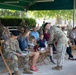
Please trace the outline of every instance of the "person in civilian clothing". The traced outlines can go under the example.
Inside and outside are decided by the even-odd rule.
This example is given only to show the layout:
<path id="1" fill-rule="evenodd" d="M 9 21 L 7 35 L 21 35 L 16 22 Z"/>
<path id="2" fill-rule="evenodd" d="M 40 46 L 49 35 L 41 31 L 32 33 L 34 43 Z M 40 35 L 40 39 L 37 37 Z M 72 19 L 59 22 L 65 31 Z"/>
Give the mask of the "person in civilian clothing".
<path id="1" fill-rule="evenodd" d="M 49 40 L 50 34 L 49 34 L 47 29 L 45 29 L 43 33 L 44 34 L 44 38 L 47 42 Z"/>
<path id="2" fill-rule="evenodd" d="M 31 31 L 30 36 L 34 36 L 37 41 L 39 38 L 39 32 L 38 34 L 37 29 L 38 28 L 34 27 L 32 33 Z"/>
<path id="3" fill-rule="evenodd" d="M 37 66 L 36 68 L 36 63 L 38 59 L 39 55 L 39 52 L 33 52 L 29 51 L 28 47 L 28 43 L 29 41 L 28 40 L 30 32 L 29 29 L 26 29 L 22 35 L 23 36 L 20 36 L 18 40 L 19 42 L 19 46 L 22 52 L 27 53 L 29 54 L 27 55 L 32 57 L 32 63 L 30 67 L 31 70 L 34 71 L 38 71 Z M 29 60 L 29 57 L 28 58 Z"/>

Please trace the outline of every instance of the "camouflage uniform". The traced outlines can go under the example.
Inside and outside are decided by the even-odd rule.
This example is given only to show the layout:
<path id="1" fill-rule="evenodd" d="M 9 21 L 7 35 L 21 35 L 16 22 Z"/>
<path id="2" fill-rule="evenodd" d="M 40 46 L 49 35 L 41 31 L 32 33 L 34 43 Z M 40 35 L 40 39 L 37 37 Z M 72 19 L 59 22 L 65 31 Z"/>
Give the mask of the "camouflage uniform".
<path id="1" fill-rule="evenodd" d="M 49 29 L 50 34 L 50 38 L 49 39 L 48 44 L 50 44 L 55 41 L 57 41 L 57 48 L 56 46 L 57 54 L 57 66 L 62 66 L 63 64 L 65 54 L 66 50 L 67 44 L 68 39 L 67 38 L 60 28 L 56 27 L 57 26 L 54 26 L 50 27 L 50 31 Z"/>
<path id="2" fill-rule="evenodd" d="M 2 36 L 2 32 L 4 31 L 4 26 L 1 22 L 0 25 L 0 40 Z"/>
<path id="3" fill-rule="evenodd" d="M 24 30 L 25 30 L 26 27 L 28 27 L 27 22 L 26 24 L 25 20 L 22 20 L 22 21 L 18 27 L 18 29 L 19 31 Z"/>
<path id="4" fill-rule="evenodd" d="M 18 58 L 16 54 L 17 53 L 21 53 L 22 52 L 19 47 L 18 41 L 17 40 L 13 40 L 11 38 L 7 39 L 4 43 L 4 54 L 6 58 L 11 58 L 12 59 L 12 63 L 13 69 L 14 71 L 18 71 L 18 63 L 17 60 L 18 62 Z M 27 67 L 28 63 L 26 62 L 28 62 L 28 58 L 24 57 L 22 57 L 24 60 L 25 65 L 26 64 L 24 67 L 24 68 Z"/>

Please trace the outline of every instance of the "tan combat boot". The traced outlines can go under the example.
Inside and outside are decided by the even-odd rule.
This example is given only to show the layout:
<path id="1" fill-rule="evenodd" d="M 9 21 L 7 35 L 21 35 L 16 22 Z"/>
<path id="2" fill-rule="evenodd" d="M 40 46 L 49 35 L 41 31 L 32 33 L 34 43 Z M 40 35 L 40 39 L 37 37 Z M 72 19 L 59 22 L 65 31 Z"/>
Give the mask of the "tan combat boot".
<path id="1" fill-rule="evenodd" d="M 32 72 L 26 68 L 25 67 L 23 73 L 32 74 L 34 73 Z"/>
<path id="2" fill-rule="evenodd" d="M 57 66 L 55 67 L 51 68 L 54 70 L 62 70 L 62 66 Z"/>
<path id="3" fill-rule="evenodd" d="M 15 71 L 15 75 L 22 75 L 18 72 L 20 71 Z"/>

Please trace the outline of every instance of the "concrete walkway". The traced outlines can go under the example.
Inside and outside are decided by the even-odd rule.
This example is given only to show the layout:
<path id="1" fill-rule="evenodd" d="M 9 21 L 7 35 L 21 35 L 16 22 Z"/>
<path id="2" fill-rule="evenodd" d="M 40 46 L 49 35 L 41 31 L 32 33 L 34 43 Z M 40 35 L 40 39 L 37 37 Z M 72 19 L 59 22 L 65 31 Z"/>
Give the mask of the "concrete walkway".
<path id="1" fill-rule="evenodd" d="M 76 61 L 75 60 L 73 61 L 66 59 L 65 60 L 64 66 L 63 70 L 59 71 L 54 70 L 50 69 L 54 66 L 56 66 L 51 63 L 46 65 L 42 64 L 44 65 L 39 65 L 37 66 L 39 70 L 38 72 L 35 72 L 31 75 L 76 75 Z M 0 60 L 0 72 L 4 67 L 4 65 L 1 59 Z M 22 70 L 24 69 L 20 69 L 20 71 L 21 75 L 30 75 L 28 74 L 22 74 Z M 3 73 L 5 74 L 0 74 L 1 75 L 8 75 L 8 73 Z"/>

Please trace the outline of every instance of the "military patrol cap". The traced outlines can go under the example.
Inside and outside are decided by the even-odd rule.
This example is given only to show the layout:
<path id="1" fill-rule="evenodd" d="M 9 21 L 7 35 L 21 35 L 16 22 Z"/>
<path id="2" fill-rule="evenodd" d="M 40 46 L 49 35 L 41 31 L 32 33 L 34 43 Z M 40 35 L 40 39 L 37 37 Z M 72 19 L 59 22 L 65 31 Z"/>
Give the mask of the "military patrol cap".
<path id="1" fill-rule="evenodd" d="M 18 36 L 19 35 L 19 31 L 12 31 L 11 34 L 15 36 Z"/>

